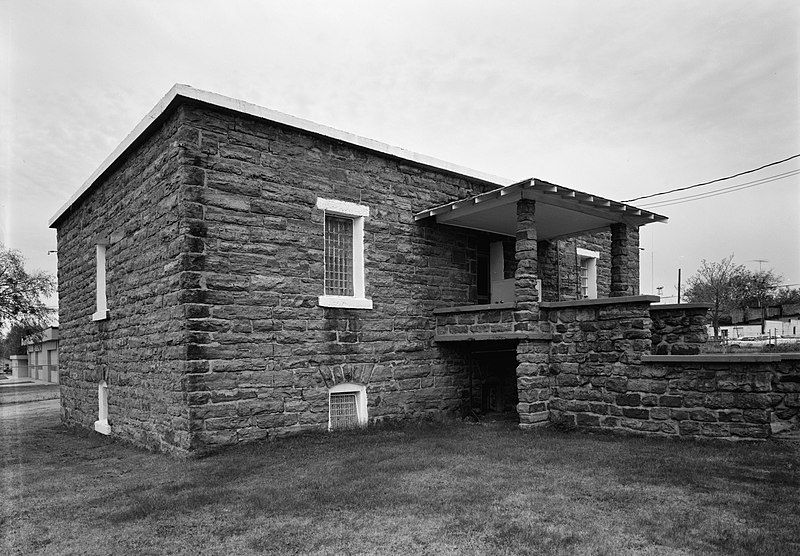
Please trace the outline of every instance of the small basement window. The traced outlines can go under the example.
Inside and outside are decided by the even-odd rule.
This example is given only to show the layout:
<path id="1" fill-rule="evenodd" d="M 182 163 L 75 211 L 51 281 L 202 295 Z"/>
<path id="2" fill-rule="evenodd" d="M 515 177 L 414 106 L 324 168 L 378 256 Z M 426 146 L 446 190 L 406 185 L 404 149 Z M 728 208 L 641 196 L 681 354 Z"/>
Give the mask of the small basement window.
<path id="1" fill-rule="evenodd" d="M 341 384 L 330 388 L 329 393 L 329 430 L 340 430 L 354 428 L 367 425 L 366 387 L 362 385 L 352 384 Z"/>

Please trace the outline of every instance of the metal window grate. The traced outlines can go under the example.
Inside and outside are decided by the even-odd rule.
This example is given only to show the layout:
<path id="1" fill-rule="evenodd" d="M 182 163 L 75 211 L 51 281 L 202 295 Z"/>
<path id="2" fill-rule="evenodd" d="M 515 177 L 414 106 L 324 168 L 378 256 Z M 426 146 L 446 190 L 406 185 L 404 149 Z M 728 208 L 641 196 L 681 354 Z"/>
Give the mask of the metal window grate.
<path id="1" fill-rule="evenodd" d="M 330 415 L 331 429 L 355 428 L 358 424 L 356 393 L 351 392 L 345 393 L 336 393 L 330 394 Z"/>
<path id="2" fill-rule="evenodd" d="M 354 296 L 353 279 L 353 219 L 326 215 L 325 220 L 325 295 Z"/>

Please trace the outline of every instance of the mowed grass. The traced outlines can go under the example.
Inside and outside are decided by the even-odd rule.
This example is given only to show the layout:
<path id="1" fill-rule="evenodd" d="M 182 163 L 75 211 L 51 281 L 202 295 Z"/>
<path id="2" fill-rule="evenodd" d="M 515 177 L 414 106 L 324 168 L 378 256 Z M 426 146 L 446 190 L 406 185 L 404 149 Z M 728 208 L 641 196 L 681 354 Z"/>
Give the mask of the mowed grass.
<path id="1" fill-rule="evenodd" d="M 0 517 L 0 553 L 140 553 L 233 554 L 263 553 L 366 554 L 591 554 L 800 553 L 800 494 L 799 452 L 797 443 L 715 443 L 615 437 L 551 431 L 521 432 L 511 425 L 425 424 L 352 433 L 310 435 L 237 448 L 200 460 L 180 460 L 143 452 L 92 433 L 71 433 L 60 427 L 54 402 L 40 402 L 41 414 L 32 418 L 0 418 L 2 457 L 2 513 Z"/>

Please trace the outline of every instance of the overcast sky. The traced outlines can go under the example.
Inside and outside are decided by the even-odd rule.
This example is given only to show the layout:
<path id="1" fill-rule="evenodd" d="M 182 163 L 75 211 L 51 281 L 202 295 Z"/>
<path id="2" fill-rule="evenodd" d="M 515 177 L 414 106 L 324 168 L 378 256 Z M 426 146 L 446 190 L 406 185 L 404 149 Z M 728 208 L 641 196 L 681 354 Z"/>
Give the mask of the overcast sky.
<path id="1" fill-rule="evenodd" d="M 227 2 L 13 1 L 0 2 L 2 42 L 0 57 L 0 240 L 25 254 L 30 267 L 56 272 L 56 235 L 46 222 L 176 81 L 226 95 L 489 173 L 516 179 L 534 177 L 619 200 L 713 179 L 800 153 L 800 110 L 798 99 L 800 5 L 795 1 L 432 2 Z M 674 295 L 678 267 L 691 276 L 702 259 L 717 260 L 733 253 L 736 261 L 757 269 L 761 258 L 792 284 L 800 283 L 800 177 L 796 175 L 715 197 L 650 209 L 670 217 L 670 223 L 642 228 L 642 293 L 664 285 L 664 295 Z M 800 158 L 791 162 L 687 194 L 741 184 L 800 168 Z"/>

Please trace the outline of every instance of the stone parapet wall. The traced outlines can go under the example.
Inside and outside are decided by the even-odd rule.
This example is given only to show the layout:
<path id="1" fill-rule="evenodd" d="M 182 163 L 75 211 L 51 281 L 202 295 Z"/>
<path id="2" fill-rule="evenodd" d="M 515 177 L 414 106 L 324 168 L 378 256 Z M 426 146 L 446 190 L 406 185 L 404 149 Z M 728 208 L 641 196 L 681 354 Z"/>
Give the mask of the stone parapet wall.
<path id="1" fill-rule="evenodd" d="M 657 355 L 692 355 L 704 352 L 708 341 L 708 334 L 707 329 L 709 304 L 673 304 L 671 305 L 654 305 L 650 307 L 650 314 L 652 322 L 652 354 Z"/>
<path id="2" fill-rule="evenodd" d="M 514 331 L 514 303 L 505 304 L 464 306 L 447 309 L 438 309 L 434 311 L 436 318 L 436 338 L 459 337 L 471 337 L 482 338 L 501 335 L 511 337 Z"/>
<path id="3" fill-rule="evenodd" d="M 643 374 L 647 376 L 646 381 L 635 382 L 629 379 L 630 404 L 634 403 L 638 393 L 641 416 L 632 427 L 640 426 L 642 430 L 652 430 L 658 427 L 660 431 L 682 436 L 728 438 L 767 438 L 776 433 L 800 429 L 800 357 L 796 354 L 773 355 L 706 355 L 678 357 L 674 356 L 645 356 Z M 651 406 L 654 393 L 658 403 Z"/>
<path id="4" fill-rule="evenodd" d="M 600 300 L 587 300 L 571 302 L 542 303 L 542 308 L 551 326 L 553 339 L 550 345 L 548 371 L 552 389 L 552 397 L 549 402 L 550 418 L 553 423 L 565 426 L 597 427 L 608 426 L 617 410 L 617 396 L 622 378 L 626 374 L 628 367 L 640 365 L 642 355 L 650 351 L 650 325 L 649 306 L 656 298 L 649 295 Z"/>
<path id="5" fill-rule="evenodd" d="M 541 303 L 541 311 L 552 327 L 552 341 L 546 354 L 526 349 L 532 355 L 530 373 L 518 376 L 520 406 L 529 414 L 531 408 L 548 412 L 548 420 L 556 426 L 671 436 L 740 439 L 764 439 L 777 433 L 800 429 L 800 357 L 796 354 L 742 355 L 651 355 L 651 343 L 657 329 L 663 336 L 674 334 L 671 343 L 663 337 L 661 344 L 669 347 L 701 344 L 703 337 L 691 338 L 704 319 L 704 306 L 650 307 L 653 297 L 641 296 L 578 302 Z"/>

